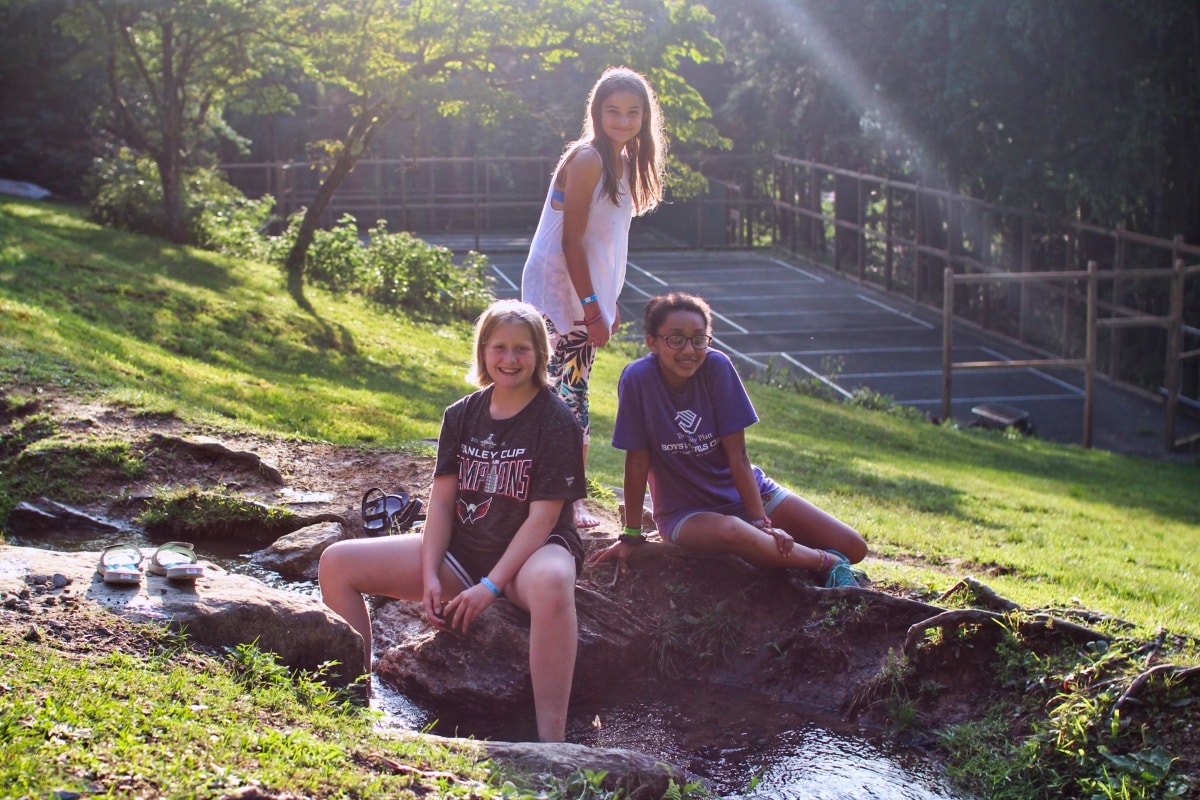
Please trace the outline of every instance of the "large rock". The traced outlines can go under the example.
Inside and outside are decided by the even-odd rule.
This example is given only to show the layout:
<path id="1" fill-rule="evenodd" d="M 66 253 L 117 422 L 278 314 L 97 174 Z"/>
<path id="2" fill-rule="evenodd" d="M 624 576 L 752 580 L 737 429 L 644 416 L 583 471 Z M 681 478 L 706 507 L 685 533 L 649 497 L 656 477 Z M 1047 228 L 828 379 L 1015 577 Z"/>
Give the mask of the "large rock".
<path id="1" fill-rule="evenodd" d="M 346 622 L 326 608 L 318 598 L 271 588 L 255 578 L 228 573 L 207 563 L 204 575 L 193 584 L 176 582 L 146 572 L 140 584 L 126 587 L 105 584 L 96 572 L 99 553 L 73 553 L 0 545 L 0 591 L 16 596 L 33 584 L 55 587 L 50 591 L 69 593 L 123 617 L 169 624 L 172 628 L 183 629 L 192 640 L 213 647 L 230 647 L 256 641 L 260 649 L 277 654 L 283 664 L 295 669 L 314 670 L 329 660 L 341 662 L 335 670 L 343 681 L 352 680 L 363 672 L 361 638 Z M 51 576 L 50 582 L 38 576 Z"/>
<path id="2" fill-rule="evenodd" d="M 253 554 L 251 560 L 254 564 L 276 572 L 288 580 L 304 580 L 315 581 L 318 576 L 318 566 L 321 555 L 331 544 L 349 537 L 341 522 L 322 522 L 307 526 L 278 539 L 269 546 Z"/>
<path id="3" fill-rule="evenodd" d="M 504 717 L 532 709 L 532 689 L 529 674 L 529 615 L 507 600 L 501 599 L 472 623 L 469 633 L 435 630 L 425 622 L 420 603 L 393 601 L 379 607 L 375 619 L 377 660 L 376 671 L 380 678 L 406 694 L 425 699 L 438 708 L 458 711 L 470 716 Z M 632 665 L 641 663 L 649 650 L 650 634 L 624 608 L 585 587 L 576 587 L 576 604 L 579 627 L 579 644 L 572 695 L 573 700 L 600 696 Z"/>

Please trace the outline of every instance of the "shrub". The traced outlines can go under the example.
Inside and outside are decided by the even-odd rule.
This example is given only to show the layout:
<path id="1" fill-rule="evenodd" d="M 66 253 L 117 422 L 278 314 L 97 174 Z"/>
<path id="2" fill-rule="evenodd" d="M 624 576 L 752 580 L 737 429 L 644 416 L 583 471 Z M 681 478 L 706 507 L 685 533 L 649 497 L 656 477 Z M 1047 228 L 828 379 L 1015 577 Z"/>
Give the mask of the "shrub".
<path id="1" fill-rule="evenodd" d="M 351 214 L 345 214 L 332 229 L 316 231 L 307 255 L 305 274 L 310 282 L 336 293 L 341 293 L 362 286 L 363 276 L 367 273 L 368 255 L 360 236 L 356 220 Z"/>
<path id="2" fill-rule="evenodd" d="M 217 170 L 194 166 L 186 171 L 181 187 L 184 210 L 184 223 L 187 243 L 243 257 L 262 257 L 264 241 L 260 233 L 270 221 L 274 201 L 268 197 L 251 201 L 224 179 Z M 139 233 L 163 237 L 167 236 L 167 221 L 158 166 L 149 156 L 136 154 L 124 147 L 115 157 L 96 159 L 85 183 L 85 192 L 91 197 L 89 218 L 102 224 Z"/>
<path id="3" fill-rule="evenodd" d="M 437 319 L 454 317 L 470 319 L 478 315 L 492 299 L 490 282 L 486 274 L 487 257 L 473 251 L 468 253 L 462 265 L 456 265 L 448 248 L 433 245 L 406 232 L 388 232 L 385 221 L 381 220 L 368 233 L 368 267 L 365 294 L 377 303 L 390 308 L 401 308 Z"/>

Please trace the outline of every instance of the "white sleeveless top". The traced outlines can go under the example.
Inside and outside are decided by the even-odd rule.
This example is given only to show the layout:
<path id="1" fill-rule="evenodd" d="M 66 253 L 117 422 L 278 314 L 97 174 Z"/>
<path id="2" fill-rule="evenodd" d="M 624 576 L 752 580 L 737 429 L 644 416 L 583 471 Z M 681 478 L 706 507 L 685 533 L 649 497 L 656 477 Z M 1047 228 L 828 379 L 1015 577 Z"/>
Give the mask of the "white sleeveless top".
<path id="1" fill-rule="evenodd" d="M 584 309 L 570 279 L 562 246 L 563 211 L 552 206 L 554 182 L 552 177 L 539 221 L 522 274 L 521 287 L 522 300 L 536 307 L 553 322 L 559 333 L 564 334 L 584 319 Z M 603 191 L 603 178 L 598 182 L 593 194 L 583 241 L 592 283 L 605 326 L 611 329 L 616 317 L 617 300 L 625 281 L 632 207 L 627 177 L 630 167 L 626 158 L 620 183 L 619 205 L 614 205 Z"/>

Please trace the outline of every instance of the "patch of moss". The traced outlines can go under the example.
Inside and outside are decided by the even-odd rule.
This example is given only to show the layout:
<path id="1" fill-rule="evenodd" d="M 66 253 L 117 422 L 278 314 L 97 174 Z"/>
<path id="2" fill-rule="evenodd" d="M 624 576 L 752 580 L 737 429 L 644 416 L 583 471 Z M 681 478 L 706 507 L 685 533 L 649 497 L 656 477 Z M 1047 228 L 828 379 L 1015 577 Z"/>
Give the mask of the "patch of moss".
<path id="1" fill-rule="evenodd" d="M 288 531 L 294 526 L 296 516 L 293 512 L 250 501 L 239 495 L 227 494 L 194 487 L 158 491 L 147 502 L 145 508 L 136 520 L 150 534 L 184 538 L 217 537 L 242 537 L 272 539 Z"/>

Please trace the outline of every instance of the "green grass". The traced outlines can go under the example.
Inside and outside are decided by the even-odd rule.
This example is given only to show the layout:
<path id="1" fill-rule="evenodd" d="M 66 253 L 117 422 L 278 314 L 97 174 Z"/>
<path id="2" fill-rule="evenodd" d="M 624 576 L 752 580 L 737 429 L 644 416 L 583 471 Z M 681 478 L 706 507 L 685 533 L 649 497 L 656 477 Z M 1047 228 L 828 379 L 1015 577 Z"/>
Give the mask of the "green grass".
<path id="1" fill-rule="evenodd" d="M 436 786 L 435 796 L 501 797 L 499 790 L 489 786 L 490 771 L 475 755 L 417 740 L 389 741 L 372 736 L 372 718 L 308 675 L 296 680 L 272 658 L 251 647 L 240 647 L 226 660 L 189 653 L 181 643 L 160 631 L 145 628 L 146 653 L 115 652 L 73 659 L 40 644 L 4 642 L 9 654 L 0 665 L 0 682 L 6 687 L 0 701 L 0 782 L 5 797 L 46 797 L 51 790 L 112 796 L 214 797 L 249 787 L 321 797 L 423 797 Z M 95 625 L 113 628 L 112 619 L 97 619 Z M 408 771 L 389 768 L 388 762 L 409 765 Z M 447 785 L 443 775 L 455 775 L 453 787 Z"/>
<path id="2" fill-rule="evenodd" d="M 54 386 L 149 413 L 169 413 L 200 422 L 350 445 L 414 448 L 437 433 L 443 407 L 471 389 L 462 379 L 471 351 L 468 325 L 425 325 L 374 308 L 359 299 L 309 290 L 303 304 L 287 292 L 278 269 L 99 228 L 68 207 L 4 200 L 0 202 L 0 385 L 20 397 L 35 397 L 38 387 Z M 970 574 L 1029 608 L 1081 607 L 1124 618 L 1148 633 L 1159 627 L 1200 637 L 1196 584 L 1200 574 L 1200 466 L 1193 462 L 1154 462 L 987 432 L 944 429 L 906 417 L 845 406 L 750 382 L 750 391 L 762 420 L 746 433 L 752 459 L 776 479 L 855 526 L 865 535 L 873 552 L 865 567 L 878 586 L 938 593 Z M 219 687 L 207 688 L 211 676 L 130 664 L 117 657 L 76 668 L 47 658 L 36 643 L 18 641 L 0 676 L 0 749 L 0 776 L 2 785 L 40 764 L 72 763 L 74 757 L 116 762 L 145 776 L 163 765 L 149 754 L 171 752 L 171 762 L 203 764 L 208 787 L 231 775 L 309 794 L 359 796 L 403 790 L 374 784 L 347 742 L 370 741 L 361 718 L 339 711 L 297 722 L 286 713 L 261 726 L 259 706 L 218 698 Z M 604 486 L 621 486 L 622 455 L 608 446 L 616 407 L 615 385 L 622 366 L 641 351 L 630 343 L 602 350 L 595 367 L 589 476 Z M 198 679 L 204 681 L 205 713 L 172 707 L 170 698 L 194 696 Z M 85 710 L 93 695 L 114 695 L 124 703 Z M 36 775 L 26 792 L 41 795 L 58 785 Z M 300 782 L 285 781 L 282 762 L 302 763 Z M 56 780 L 70 781 L 62 766 L 48 766 Z M 162 713 L 163 728 L 141 724 Z M 122 469 L 120 452 L 104 456 Z M 303 729 L 293 744 L 284 731 Z M 29 744 L 29 757 L 12 742 Z M 198 754 L 219 747 L 220 757 Z"/>
<path id="3" fill-rule="evenodd" d="M 283 289 L 279 269 L 98 228 L 70 208 L 5 200 L 0 205 L 0 375 L 4 383 L 32 387 L 50 381 L 145 410 L 285 435 L 373 446 L 414 447 L 437 434 L 442 408 L 471 389 L 462 378 L 471 355 L 468 325 L 424 326 L 356 299 L 308 291 L 311 314 Z M 1194 588 L 1200 576 L 1200 465 L 1143 460 L 987 432 L 943 429 L 908 418 L 838 405 L 779 388 L 749 384 L 762 421 L 746 434 L 751 457 L 775 478 L 860 529 L 871 545 L 870 575 L 877 580 L 940 592 L 966 573 L 979 577 L 1007 596 L 1031 607 L 1080 605 L 1143 625 L 1200 635 L 1200 615 Z M 608 444 L 616 408 L 615 386 L 621 367 L 641 351 L 634 343 L 602 350 L 595 369 L 589 474 L 602 485 L 620 486 L 623 455 Z"/>

